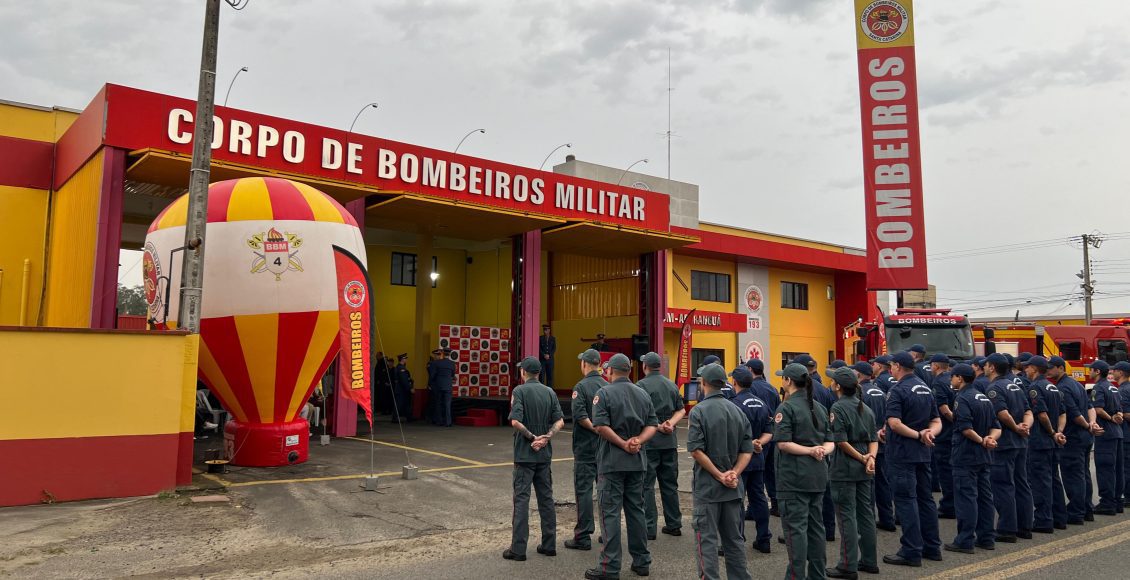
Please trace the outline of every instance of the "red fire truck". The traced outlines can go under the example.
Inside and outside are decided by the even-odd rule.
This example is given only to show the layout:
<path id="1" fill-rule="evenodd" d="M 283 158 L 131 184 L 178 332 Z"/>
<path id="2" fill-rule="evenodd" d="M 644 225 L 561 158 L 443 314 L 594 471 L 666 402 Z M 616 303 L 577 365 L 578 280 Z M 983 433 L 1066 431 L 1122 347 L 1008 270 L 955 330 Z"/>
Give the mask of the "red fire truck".
<path id="1" fill-rule="evenodd" d="M 1091 383 L 1084 365 L 1095 360 L 1103 360 L 1111 364 L 1128 360 L 1128 346 L 1130 342 L 1130 319 L 1095 319 L 1091 326 L 1073 325 L 1041 325 L 1018 323 L 1001 323 L 979 324 L 973 326 L 973 336 L 977 352 L 1007 352 L 1014 355 L 1027 352 L 1047 357 L 1060 356 L 1067 362 L 1069 373 L 1077 380 L 1085 384 Z M 986 346 L 986 341 L 993 343 L 991 348 Z"/>
<path id="2" fill-rule="evenodd" d="M 868 360 L 881 354 L 906 350 L 914 344 L 922 344 L 930 354 L 943 353 L 956 360 L 967 360 L 975 356 L 974 345 L 970 324 L 967 317 L 960 315 L 952 315 L 948 309 L 898 309 L 894 314 L 883 317 L 881 322 L 859 320 L 843 329 L 843 337 L 846 353 L 853 361 Z"/>

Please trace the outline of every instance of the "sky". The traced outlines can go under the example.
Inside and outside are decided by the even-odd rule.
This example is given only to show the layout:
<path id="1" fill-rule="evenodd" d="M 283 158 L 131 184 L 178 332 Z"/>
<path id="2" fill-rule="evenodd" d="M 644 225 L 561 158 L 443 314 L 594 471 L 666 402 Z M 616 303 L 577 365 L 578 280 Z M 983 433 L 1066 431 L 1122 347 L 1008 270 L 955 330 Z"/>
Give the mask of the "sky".
<path id="1" fill-rule="evenodd" d="M 468 130 L 485 127 L 459 150 L 470 155 L 534 167 L 556 146 L 571 141 L 548 165 L 573 152 L 581 160 L 617 167 L 648 158 L 636 171 L 699 184 L 701 220 L 858 247 L 865 245 L 861 139 L 852 1 L 848 0 L 548 0 L 343 0 L 316 2 L 251 0 L 242 12 L 225 7 L 221 17 L 217 99 L 221 101 L 236 70 L 247 67 L 230 92 L 230 106 L 343 129 L 366 102 L 380 103 L 359 119 L 356 131 L 432 147 L 451 149 Z M 1095 0 L 1079 5 L 1048 0 L 917 0 L 915 18 L 929 270 L 941 303 L 976 317 L 1082 313 L 1077 276 L 1082 264 L 1081 233 L 1107 233 L 1105 243 L 1090 252 L 1097 279 L 1095 312 L 1130 312 L 1130 172 L 1126 171 L 1130 125 L 1130 1 Z M 0 3 L 0 20 L 11 23 L 0 40 L 0 99 L 82 109 L 103 83 L 111 82 L 192 98 L 197 87 L 204 4 L 194 1 L 56 0 L 49 4 Z M 123 255 L 123 280 L 140 280 L 133 256 Z M 669 49 L 671 80 L 671 165 L 667 160 Z"/>

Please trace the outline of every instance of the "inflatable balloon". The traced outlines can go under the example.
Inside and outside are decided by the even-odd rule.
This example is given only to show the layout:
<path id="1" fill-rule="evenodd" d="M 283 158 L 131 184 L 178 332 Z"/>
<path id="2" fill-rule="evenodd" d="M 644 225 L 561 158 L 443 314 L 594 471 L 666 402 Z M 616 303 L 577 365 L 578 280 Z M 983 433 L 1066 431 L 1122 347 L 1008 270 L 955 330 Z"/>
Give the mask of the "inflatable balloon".
<path id="1" fill-rule="evenodd" d="M 332 245 L 343 247 L 365 262 L 363 237 L 353 217 L 331 197 L 305 184 L 277 178 L 255 177 L 213 183 L 209 188 L 199 362 L 199 376 L 233 417 L 225 426 L 225 450 L 234 465 L 270 466 L 304 462 L 308 454 L 309 423 L 296 416 L 339 349 L 337 283 Z M 179 302 L 180 272 L 188 202 L 187 194 L 173 202 L 151 224 L 146 239 L 142 266 L 150 319 L 159 328 L 176 328 Z"/>

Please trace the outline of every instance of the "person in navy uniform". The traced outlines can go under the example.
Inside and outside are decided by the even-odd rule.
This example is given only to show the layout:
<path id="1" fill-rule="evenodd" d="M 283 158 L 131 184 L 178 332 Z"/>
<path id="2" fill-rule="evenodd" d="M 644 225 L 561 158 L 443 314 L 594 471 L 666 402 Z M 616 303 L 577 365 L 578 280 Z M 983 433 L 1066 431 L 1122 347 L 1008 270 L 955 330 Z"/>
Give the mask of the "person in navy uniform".
<path id="1" fill-rule="evenodd" d="M 974 380 L 971 386 L 984 394 L 989 384 L 989 380 L 984 371 L 985 367 L 985 357 L 975 357 L 970 364 L 974 369 L 977 376 Z"/>
<path id="2" fill-rule="evenodd" d="M 1011 377 L 1009 360 L 1000 353 L 995 353 L 986 358 L 985 369 L 990 382 L 985 395 L 991 400 L 1002 427 L 1002 436 L 994 453 L 991 474 L 994 499 L 998 513 L 997 542 L 1015 543 L 1018 537 L 1031 539 L 1033 507 L 1031 491 L 1027 471 L 1027 443 L 1034 420 L 1026 394 Z"/>
<path id="3" fill-rule="evenodd" d="M 1066 373 L 1066 361 L 1057 355 L 1049 359 L 1049 369 L 1046 376 L 1057 388 L 1062 395 L 1067 422 L 1065 430 L 1066 442 L 1060 455 L 1060 469 L 1067 502 L 1064 513 L 1054 517 L 1065 516 L 1068 525 L 1084 525 L 1090 501 L 1090 469 L 1087 457 L 1095 433 L 1100 433 L 1101 429 L 1095 421 L 1096 416 L 1090 400 L 1083 386 Z"/>
<path id="4" fill-rule="evenodd" d="M 752 393 L 767 405 L 770 417 L 775 416 L 776 410 L 781 402 L 780 392 L 765 378 L 765 370 L 763 361 L 755 358 L 746 361 L 745 365 L 750 371 L 753 378 L 750 388 Z M 770 503 L 769 513 L 773 516 L 780 516 L 776 490 L 776 481 L 775 462 L 776 444 L 771 440 L 768 446 L 763 452 L 765 467 L 764 471 L 765 491 Z M 752 515 L 747 512 L 747 520 Z"/>
<path id="5" fill-rule="evenodd" d="M 954 405 L 953 449 L 950 458 L 954 473 L 955 507 L 958 533 L 953 542 L 943 546 L 947 551 L 972 554 L 975 546 L 988 550 L 995 550 L 994 507 L 990 477 L 991 452 L 996 446 L 1001 433 L 1001 426 L 988 397 L 971 386 L 977 375 L 971 365 L 957 364 L 951 374 L 951 386 L 957 393 Z"/>
<path id="6" fill-rule="evenodd" d="M 865 404 L 870 408 L 875 419 L 875 431 L 879 445 L 875 464 L 876 468 L 873 481 L 873 497 L 878 513 L 876 528 L 892 532 L 896 530 L 892 491 L 887 478 L 886 455 L 886 411 L 886 394 L 872 378 L 873 365 L 866 362 L 859 362 L 852 366 L 860 383 L 860 393 Z"/>
<path id="7" fill-rule="evenodd" d="M 774 412 L 765 401 L 756 395 L 752 389 L 754 377 L 746 366 L 739 366 L 730 373 L 736 393 L 731 402 L 738 406 L 748 421 L 754 450 L 750 460 L 742 474 L 747 504 L 747 509 L 743 519 L 755 521 L 756 531 L 753 547 L 761 553 L 771 553 L 771 536 L 769 528 L 769 505 L 765 492 L 765 483 L 764 478 L 767 450 L 772 439 L 772 417 Z"/>
<path id="8" fill-rule="evenodd" d="M 820 372 L 816 371 L 817 363 L 814 358 L 807 354 L 803 354 L 795 358 L 792 362 L 805 366 L 811 379 L 813 399 L 821 404 L 826 410 L 830 409 L 837 399 L 832 391 L 822 383 Z M 835 533 L 836 525 L 835 508 L 831 493 L 830 479 L 823 498 L 823 516 L 826 538 L 827 542 L 833 542 L 837 539 Z"/>
<path id="9" fill-rule="evenodd" d="M 1063 433 L 1066 426 L 1067 416 L 1064 412 L 1062 398 L 1056 386 L 1049 383 L 1045 377 L 1048 367 L 1047 358 L 1040 356 L 1029 356 L 1023 363 L 1027 385 L 1026 391 L 1035 420 L 1029 442 L 1028 471 L 1034 506 L 1033 532 L 1049 534 L 1057 527 L 1067 528 L 1065 515 L 1058 523 L 1054 518 L 1056 501 L 1063 503 L 1063 486 L 1058 474 L 1058 464 L 1056 451 L 1066 443 L 1066 437 Z"/>
<path id="10" fill-rule="evenodd" d="M 432 389 L 432 393 L 435 397 L 433 423 L 439 426 L 449 427 L 453 425 L 451 410 L 452 400 L 452 391 L 455 378 L 456 368 L 455 363 L 448 356 L 450 351 L 443 349 L 432 350 L 433 360 L 429 361 L 427 368 L 429 379 L 429 385 Z"/>
<path id="11" fill-rule="evenodd" d="M 834 387 L 834 379 L 833 374 L 837 369 L 846 367 L 847 365 L 845 361 L 841 359 L 835 359 L 825 368 L 824 373 L 825 376 L 830 379 L 833 379 L 829 384 Z"/>
<path id="12" fill-rule="evenodd" d="M 592 343 L 591 348 L 600 352 L 614 352 L 611 346 L 605 342 L 606 335 L 603 333 L 598 333 L 596 342 Z"/>
<path id="13" fill-rule="evenodd" d="M 1013 373 L 1021 388 L 1028 392 L 1031 381 L 1027 374 L 1027 362 L 1031 359 L 1033 355 L 1027 352 L 1023 352 L 1017 355 L 1013 363 Z"/>
<path id="14" fill-rule="evenodd" d="M 1123 471 L 1123 460 L 1122 449 L 1123 443 L 1121 401 L 1118 388 L 1110 383 L 1108 379 L 1110 368 L 1106 361 L 1096 360 L 1084 366 L 1091 370 L 1091 377 L 1094 381 L 1091 396 L 1098 423 L 1104 432 L 1095 439 L 1094 450 L 1095 478 L 1100 499 L 1092 513 L 1102 515 L 1116 515 L 1121 504 L 1121 494 Z"/>
<path id="15" fill-rule="evenodd" d="M 950 360 L 948 356 L 939 353 L 932 356 L 929 361 L 931 366 L 932 380 L 931 387 L 933 391 L 941 420 L 942 428 L 933 451 L 933 464 L 937 470 L 937 477 L 941 494 L 938 511 L 941 519 L 955 519 L 953 478 L 950 458 L 953 442 L 954 413 L 952 409 L 956 395 L 951 386 Z"/>
<path id="16" fill-rule="evenodd" d="M 942 559 L 936 506 L 931 493 L 931 450 L 941 429 L 941 422 L 932 390 L 915 375 L 915 360 L 907 351 L 892 355 L 892 375 L 898 381 L 888 394 L 886 409 L 888 432 L 887 456 L 890 482 L 894 492 L 895 509 L 902 527 L 901 547 L 897 554 L 884 556 L 883 561 L 887 564 L 920 567 L 922 558 L 938 561 Z"/>
<path id="17" fill-rule="evenodd" d="M 395 413 L 393 417 L 393 422 L 403 421 L 407 422 L 412 421 L 412 398 L 414 386 L 414 382 L 406 365 L 408 358 L 407 353 L 400 353 L 397 358 L 397 365 L 394 370 L 395 408 Z"/>
<path id="18" fill-rule="evenodd" d="M 932 381 L 931 365 L 927 358 L 927 350 L 923 344 L 914 344 L 906 351 L 914 358 L 914 373 L 925 385 L 929 386 Z"/>
<path id="19" fill-rule="evenodd" d="M 554 379 L 554 372 L 555 354 L 557 347 L 556 338 L 552 333 L 552 328 L 548 323 L 542 326 L 543 333 L 539 338 L 539 354 L 542 371 L 541 377 L 542 383 L 552 388 Z"/>
<path id="20" fill-rule="evenodd" d="M 1124 419 L 1121 425 L 1124 437 L 1123 444 L 1123 461 L 1124 471 L 1122 496 L 1123 500 L 1119 510 L 1120 514 L 1125 506 L 1130 506 L 1130 444 L 1125 443 L 1130 440 L 1130 415 L 1130 362 L 1120 361 L 1111 367 L 1110 374 L 1119 391 L 1119 398 Z"/>
<path id="21" fill-rule="evenodd" d="M 897 382 L 893 378 L 890 373 L 891 356 L 887 355 L 880 355 L 872 360 L 873 377 L 878 387 L 885 393 L 889 392 L 890 388 Z"/>

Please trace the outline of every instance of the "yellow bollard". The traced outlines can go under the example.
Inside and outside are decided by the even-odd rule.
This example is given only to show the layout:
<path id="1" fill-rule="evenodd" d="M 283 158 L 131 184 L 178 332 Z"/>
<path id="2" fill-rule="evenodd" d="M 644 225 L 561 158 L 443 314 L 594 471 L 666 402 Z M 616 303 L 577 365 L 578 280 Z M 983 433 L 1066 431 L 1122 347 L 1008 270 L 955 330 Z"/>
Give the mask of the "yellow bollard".
<path id="1" fill-rule="evenodd" d="M 31 268 L 31 259 L 24 259 L 23 274 L 20 303 L 19 326 L 26 326 L 27 313 L 30 290 Z"/>

